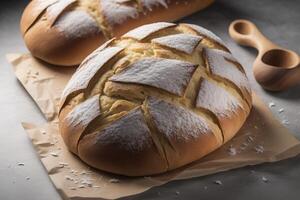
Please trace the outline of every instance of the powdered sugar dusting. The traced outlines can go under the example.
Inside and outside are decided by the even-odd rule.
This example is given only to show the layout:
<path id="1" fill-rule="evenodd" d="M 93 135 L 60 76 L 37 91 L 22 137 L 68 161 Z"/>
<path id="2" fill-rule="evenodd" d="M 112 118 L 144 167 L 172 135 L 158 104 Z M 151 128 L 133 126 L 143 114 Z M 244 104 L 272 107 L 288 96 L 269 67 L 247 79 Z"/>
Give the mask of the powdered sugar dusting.
<path id="1" fill-rule="evenodd" d="M 156 99 L 153 97 L 149 97 L 148 106 L 149 112 L 156 126 L 160 132 L 164 134 L 168 139 L 174 138 L 178 140 L 188 140 L 197 138 L 201 134 L 205 134 L 211 132 L 210 128 L 208 126 L 206 121 L 200 116 L 192 112 L 181 106 L 174 105 L 165 101 Z"/>
<path id="2" fill-rule="evenodd" d="M 119 82 L 134 83 L 142 84 L 151 86 L 165 90 L 178 95 L 183 95 L 185 89 L 191 78 L 195 69 L 196 65 L 190 63 L 172 59 L 152 58 L 145 58 L 134 63 L 120 73 L 113 76 L 110 80 Z"/>
<path id="3" fill-rule="evenodd" d="M 228 150 L 228 154 L 231 156 L 235 156 L 237 153 L 237 152 L 236 148 L 235 148 L 231 146 L 230 146 Z"/>
<path id="4" fill-rule="evenodd" d="M 260 153 L 264 153 L 264 147 L 261 145 L 256 145 L 258 146 L 254 147 L 254 149 L 256 152 L 257 153 L 262 154 Z"/>
<path id="5" fill-rule="evenodd" d="M 97 23 L 89 14 L 84 11 L 80 10 L 76 10 L 72 11 L 69 11 L 64 14 L 57 19 L 54 25 L 54 27 L 61 31 L 67 38 L 75 39 L 77 38 L 81 38 L 93 35 L 97 35 L 101 31 Z"/>
<path id="6" fill-rule="evenodd" d="M 262 176 L 262 181 L 266 183 L 270 182 L 269 181 L 268 178 L 267 178 L 264 176 Z"/>
<path id="7" fill-rule="evenodd" d="M 269 105 L 270 109 L 271 108 L 276 106 L 274 102 L 270 102 Z"/>
<path id="8" fill-rule="evenodd" d="M 144 25 L 130 31 L 124 35 L 123 36 L 123 37 L 132 38 L 139 40 L 142 40 L 154 33 L 163 29 L 176 26 L 177 25 L 173 23 L 163 22 L 157 22 L 159 23 L 155 23 Z"/>
<path id="9" fill-rule="evenodd" d="M 99 95 L 96 95 L 89 99 L 78 105 L 69 113 L 65 119 L 69 126 L 71 127 L 75 127 L 79 126 L 85 128 L 86 128 L 89 123 L 98 116 L 100 115 L 100 110 Z"/>
<path id="10" fill-rule="evenodd" d="M 117 0 L 102 0 L 100 1 L 103 14 L 107 20 L 109 24 L 113 25 L 116 24 L 121 24 L 125 22 L 128 18 L 137 18 L 138 16 L 138 12 L 137 8 L 126 5 L 124 3 L 120 2 Z"/>
<path id="11" fill-rule="evenodd" d="M 212 32 L 200 26 L 191 24 L 184 24 L 190 27 L 201 35 L 206 37 L 215 41 L 221 45 L 225 47 L 226 47 L 226 45 L 221 38 L 216 35 Z"/>
<path id="12" fill-rule="evenodd" d="M 185 34 L 174 34 L 176 35 L 171 35 L 163 37 L 156 38 L 151 41 L 160 45 L 175 49 L 182 52 L 189 54 L 192 54 L 194 50 L 202 39 L 202 37 L 193 35 Z"/>
<path id="13" fill-rule="evenodd" d="M 218 116 L 216 117 L 227 117 L 231 115 L 239 108 L 243 107 L 242 106 L 238 100 L 232 95 L 223 88 L 222 88 L 211 82 L 207 80 L 203 80 L 200 87 L 196 102 L 196 106 L 198 107 L 202 107 L 209 110 L 213 112 Z"/>
<path id="14" fill-rule="evenodd" d="M 75 0 L 61 0 L 47 8 L 46 16 L 48 21 L 49 21 L 49 24 L 52 25 L 60 14 L 64 11 L 63 10 L 73 3 L 77 1 Z"/>
<path id="15" fill-rule="evenodd" d="M 122 146 L 124 148 L 129 151 L 141 151 L 146 148 L 147 148 L 152 144 L 152 140 L 150 135 L 150 131 L 147 125 L 146 125 L 144 117 L 141 108 L 138 108 L 131 111 L 126 115 L 115 121 L 107 127 L 100 132 L 97 136 L 95 143 L 110 144 L 114 144 L 118 146 Z"/>
<path id="16" fill-rule="evenodd" d="M 236 84 L 239 88 L 245 88 L 246 90 L 250 92 L 251 91 L 249 83 L 247 78 L 245 74 L 238 69 L 234 64 L 226 60 L 225 59 L 225 58 L 232 61 L 237 62 L 233 57 L 232 55 L 227 52 L 221 51 L 222 50 L 211 49 L 205 48 L 205 55 L 206 55 L 209 66 L 212 73 L 218 75 L 227 79 L 231 81 Z"/>
<path id="17" fill-rule="evenodd" d="M 93 78 L 97 71 L 98 71 L 113 57 L 123 50 L 123 48 L 115 47 L 109 47 L 99 52 L 98 55 L 90 59 L 88 63 L 87 61 L 84 66 L 83 66 L 77 71 L 75 73 L 71 78 L 64 90 L 62 94 L 62 99 L 72 92 L 82 89 L 86 88 L 88 85 L 91 79 Z"/>
<path id="18" fill-rule="evenodd" d="M 148 10 L 152 11 L 152 9 L 154 6 L 158 6 L 160 5 L 166 8 L 168 8 L 167 1 L 165 0 L 141 0 L 141 2 L 142 6 L 146 7 Z"/>

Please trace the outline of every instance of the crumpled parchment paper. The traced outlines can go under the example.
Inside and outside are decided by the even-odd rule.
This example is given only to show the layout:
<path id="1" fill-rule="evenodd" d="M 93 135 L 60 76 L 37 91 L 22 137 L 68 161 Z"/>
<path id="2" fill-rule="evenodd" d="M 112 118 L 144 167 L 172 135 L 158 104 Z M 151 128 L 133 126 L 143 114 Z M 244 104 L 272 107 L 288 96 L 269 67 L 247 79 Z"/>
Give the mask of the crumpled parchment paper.
<path id="1" fill-rule="evenodd" d="M 46 118 L 48 123 L 41 126 L 37 126 L 32 123 L 24 123 L 22 124 L 37 152 L 53 183 L 58 191 L 64 199 L 112 199 L 137 194 L 145 191 L 155 186 L 158 186 L 173 180 L 184 179 L 206 175 L 228 170 L 249 165 L 253 165 L 268 162 L 273 162 L 289 158 L 295 156 L 300 153 L 300 142 L 282 125 L 274 118 L 266 105 L 255 95 L 253 95 L 254 105 L 250 115 L 242 128 L 234 138 L 219 149 L 200 160 L 194 162 L 189 165 L 168 173 L 149 177 L 130 178 L 111 174 L 95 170 L 90 168 L 74 155 L 68 152 L 59 134 L 57 121 L 58 105 L 61 92 L 74 71 L 74 68 L 66 67 L 52 66 L 37 60 L 28 54 L 10 54 L 6 57 L 12 65 L 16 75 L 24 87 L 32 97 Z"/>

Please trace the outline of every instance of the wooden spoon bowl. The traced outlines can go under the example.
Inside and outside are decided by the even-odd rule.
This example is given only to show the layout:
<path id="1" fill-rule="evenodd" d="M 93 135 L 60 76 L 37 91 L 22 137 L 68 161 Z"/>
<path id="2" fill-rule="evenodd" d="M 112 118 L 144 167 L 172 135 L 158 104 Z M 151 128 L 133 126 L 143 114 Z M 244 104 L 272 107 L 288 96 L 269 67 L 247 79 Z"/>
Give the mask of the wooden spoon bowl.
<path id="1" fill-rule="evenodd" d="M 229 33 L 232 38 L 239 44 L 248 46 L 256 48 L 259 52 L 257 57 L 253 65 L 253 73 L 256 80 L 262 87 L 268 90 L 277 91 L 283 90 L 289 87 L 300 83 L 300 59 L 298 54 L 293 51 L 283 48 L 275 44 L 265 37 L 252 22 L 245 20 L 235 20 L 230 24 L 229 29 Z"/>

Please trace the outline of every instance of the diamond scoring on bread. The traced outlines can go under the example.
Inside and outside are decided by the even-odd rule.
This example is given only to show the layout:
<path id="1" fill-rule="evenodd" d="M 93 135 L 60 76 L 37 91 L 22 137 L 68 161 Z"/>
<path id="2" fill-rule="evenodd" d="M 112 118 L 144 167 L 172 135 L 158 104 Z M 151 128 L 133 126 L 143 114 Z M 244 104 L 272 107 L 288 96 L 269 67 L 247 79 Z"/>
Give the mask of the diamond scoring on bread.
<path id="1" fill-rule="evenodd" d="M 251 106 L 251 97 L 242 91 L 244 87 L 249 94 L 251 91 L 245 74 L 241 66 L 225 48 L 221 51 L 218 41 L 214 42 L 212 38 L 209 45 L 200 42 L 200 40 L 207 40 L 207 36 L 186 29 L 186 25 L 179 25 L 164 23 L 155 23 L 140 27 L 136 30 L 131 31 L 123 37 L 113 40 L 101 47 L 86 59 L 71 79 L 63 93 L 60 114 L 60 129 L 63 135 L 68 132 L 69 138 L 64 138 L 68 147 L 72 151 L 67 141 L 75 135 L 79 139 L 73 138 L 78 146 L 76 154 L 86 163 L 96 168 L 114 173 L 131 176 L 151 175 L 168 171 L 190 163 L 210 153 L 232 138 L 243 124 L 249 114 Z M 70 134 L 74 129 L 64 125 L 73 123 L 65 121 L 71 119 L 72 111 L 77 110 L 80 105 L 85 104 L 92 98 L 97 98 L 101 109 L 98 116 L 86 114 L 82 116 L 85 122 L 90 122 L 88 126 L 82 125 L 81 130 Z M 189 53 L 178 51 L 178 44 L 158 45 L 154 41 L 170 37 L 176 37 L 179 43 L 192 49 Z M 238 79 L 227 74 L 232 71 Z M 198 41 L 185 40 L 191 37 Z"/>

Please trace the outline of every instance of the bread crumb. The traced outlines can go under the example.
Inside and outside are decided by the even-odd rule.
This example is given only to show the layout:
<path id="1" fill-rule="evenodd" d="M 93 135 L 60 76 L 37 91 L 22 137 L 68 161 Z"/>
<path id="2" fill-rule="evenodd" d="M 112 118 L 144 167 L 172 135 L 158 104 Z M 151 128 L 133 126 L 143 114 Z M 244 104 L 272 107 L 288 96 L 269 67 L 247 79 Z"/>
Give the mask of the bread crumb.
<path id="1" fill-rule="evenodd" d="M 262 177 L 262 181 L 266 183 L 270 181 L 264 176 Z"/>
<path id="2" fill-rule="evenodd" d="M 255 147 L 254 146 L 254 150 L 257 152 L 255 153 L 263 153 L 264 151 L 264 147 L 260 145 L 259 145 Z"/>
<path id="3" fill-rule="evenodd" d="M 274 102 L 270 102 L 269 105 L 270 108 L 275 107 L 275 103 Z"/>
<path id="4" fill-rule="evenodd" d="M 285 120 L 282 121 L 282 124 L 287 125 L 291 124 L 290 123 L 289 121 L 285 119 Z"/>
<path id="5" fill-rule="evenodd" d="M 83 179 L 81 180 L 81 184 L 85 185 L 89 187 L 92 187 L 92 181 L 91 180 Z"/>
<path id="6" fill-rule="evenodd" d="M 214 183 L 218 185 L 223 185 L 222 181 L 219 180 L 215 180 Z"/>
<path id="7" fill-rule="evenodd" d="M 71 170 L 70 173 L 74 174 L 75 176 L 77 172 L 78 174 L 78 171 L 74 170 Z"/>
<path id="8" fill-rule="evenodd" d="M 54 152 L 51 152 L 50 155 L 54 157 L 58 157 L 59 156 L 58 153 Z"/>
<path id="9" fill-rule="evenodd" d="M 69 165 L 67 164 L 69 163 L 60 162 L 59 161 L 59 166 L 62 168 Z"/>
<path id="10" fill-rule="evenodd" d="M 110 179 L 109 182 L 112 183 L 119 183 L 121 181 L 118 179 Z"/>
<path id="11" fill-rule="evenodd" d="M 249 136 L 248 135 L 247 140 L 249 143 L 254 141 L 254 138 L 251 136 Z"/>
<path id="12" fill-rule="evenodd" d="M 228 153 L 229 155 L 233 156 L 237 154 L 236 148 L 235 148 L 231 146 L 230 148 L 229 146 Z"/>
<path id="13" fill-rule="evenodd" d="M 281 108 L 277 111 L 280 113 L 284 112 L 284 110 L 285 109 Z"/>
<path id="14" fill-rule="evenodd" d="M 65 176 L 65 179 L 70 181 L 74 181 L 74 178 L 73 178 L 69 176 Z"/>
<path id="15" fill-rule="evenodd" d="M 87 174 L 87 173 L 84 169 L 83 172 L 82 170 L 80 174 L 83 175 Z"/>

